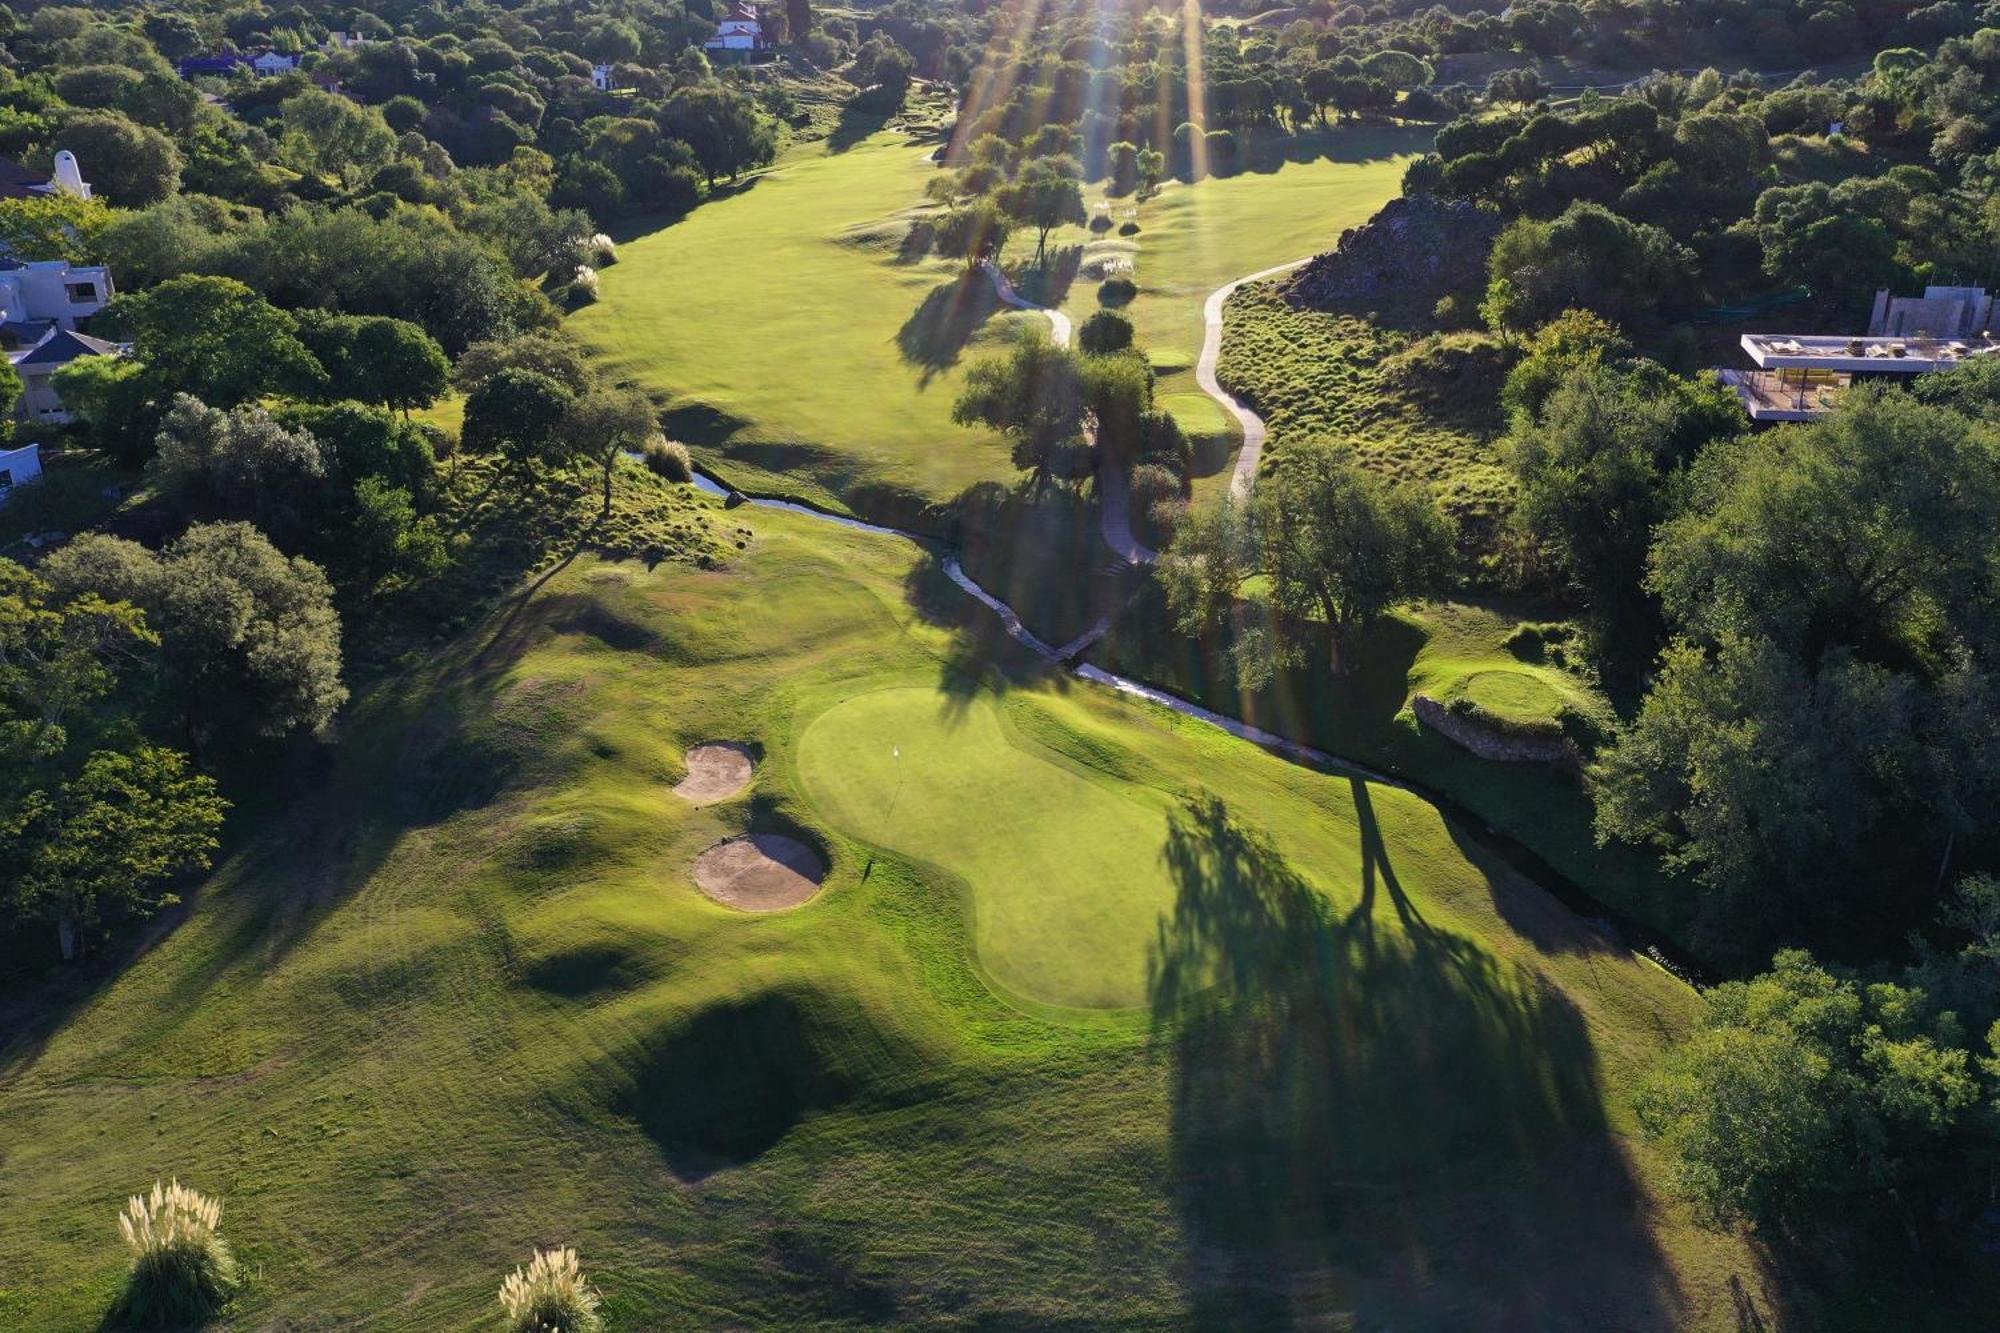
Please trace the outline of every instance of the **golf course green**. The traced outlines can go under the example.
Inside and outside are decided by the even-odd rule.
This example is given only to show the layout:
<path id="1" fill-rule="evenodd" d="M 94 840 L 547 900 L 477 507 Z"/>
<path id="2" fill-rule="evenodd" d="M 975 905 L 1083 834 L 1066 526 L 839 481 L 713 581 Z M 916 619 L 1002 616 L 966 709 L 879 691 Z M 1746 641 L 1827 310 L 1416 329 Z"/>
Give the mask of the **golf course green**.
<path id="1" fill-rule="evenodd" d="M 1173 886 L 1162 862 L 1170 805 L 1159 794 L 1098 775 L 1094 782 L 1063 766 L 1008 728 L 996 703 L 980 697 L 956 708 L 932 686 L 883 689 L 843 702 L 813 721 L 799 740 L 798 766 L 805 792 L 842 830 L 868 842 L 937 864 L 968 881 L 973 895 L 974 939 L 978 959 L 1002 989 L 1048 1005 L 1087 1008 L 1136 1007 L 1146 999 L 1147 957 L 1157 919 L 1172 906 Z"/>
<path id="2" fill-rule="evenodd" d="M 1329 1322 L 1462 1327 L 1469 1311 L 1532 1328 L 1733 1329 L 1728 1280 L 1757 1261 L 1657 1196 L 1625 1095 L 1638 1071 L 1697 1011 L 1694 992 L 1603 938 L 1412 795 L 1295 766 L 1205 725 L 1043 669 L 910 543 L 767 510 L 723 509 L 689 493 L 686 520 L 728 529 L 744 544 L 721 569 L 576 559 L 440 655 L 361 698 L 322 793 L 233 853 L 145 953 L 12 1050 L 0 1077 L 0 1326 L 93 1327 L 123 1280 L 112 1217 L 129 1191 L 171 1174 L 226 1199 L 224 1230 L 252 1281 L 232 1308 L 232 1327 L 350 1326 L 430 1332 L 488 1326 L 497 1277 L 539 1242 L 577 1246 L 617 1328 L 981 1323 L 997 1327 Z M 691 868 L 704 849 L 747 832 L 797 838 L 828 868 L 819 894 L 788 912 L 739 912 L 696 889 Z M 691 745 L 737 741 L 758 758 L 750 788 L 709 804 L 675 795 Z"/>

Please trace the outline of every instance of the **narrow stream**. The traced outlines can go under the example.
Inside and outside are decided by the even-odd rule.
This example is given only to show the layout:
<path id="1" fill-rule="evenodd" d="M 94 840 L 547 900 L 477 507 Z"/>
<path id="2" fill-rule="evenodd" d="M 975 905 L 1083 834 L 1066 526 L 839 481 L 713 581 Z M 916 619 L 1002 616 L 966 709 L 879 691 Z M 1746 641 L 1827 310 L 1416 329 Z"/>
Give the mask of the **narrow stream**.
<path id="1" fill-rule="evenodd" d="M 1447 795 L 1402 777 L 1392 776 L 1209 709 L 1171 693 L 1074 659 L 1030 631 L 1015 610 L 967 575 L 959 559 L 918 534 L 833 513 L 794 501 L 737 493 L 709 473 L 696 470 L 693 484 L 705 494 L 726 499 L 733 493 L 750 505 L 798 514 L 854 530 L 905 540 L 939 557 L 946 577 L 997 615 L 1009 636 L 1058 669 L 1216 727 L 1301 765 L 1404 790 L 1438 807 L 1453 823 L 1476 834 L 1480 842 L 1497 857 L 1541 887 L 1611 941 L 1646 956 L 1690 985 L 1705 984 L 1705 970 L 1658 932 L 1608 907 L 1546 862 L 1538 854 Z"/>

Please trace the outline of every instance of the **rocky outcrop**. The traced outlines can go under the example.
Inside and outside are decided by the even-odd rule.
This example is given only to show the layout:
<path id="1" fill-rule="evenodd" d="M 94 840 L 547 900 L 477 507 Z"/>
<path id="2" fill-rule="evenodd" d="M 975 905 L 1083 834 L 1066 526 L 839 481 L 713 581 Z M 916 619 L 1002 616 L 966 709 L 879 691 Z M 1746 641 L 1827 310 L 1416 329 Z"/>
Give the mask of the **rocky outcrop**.
<path id="1" fill-rule="evenodd" d="M 1343 233 L 1335 249 L 1312 260 L 1281 286 L 1282 293 L 1295 307 L 1328 310 L 1372 310 L 1393 307 L 1427 310 L 1450 294 L 1474 295 L 1485 288 L 1487 260 L 1502 223 L 1497 215 L 1469 204 L 1400 196 L 1392 200 L 1367 222 Z"/>
<path id="2" fill-rule="evenodd" d="M 1536 735 L 1512 733 L 1488 724 L 1475 716 L 1453 711 L 1435 699 L 1421 694 L 1412 699 L 1412 709 L 1420 722 L 1481 759 L 1500 762 L 1556 764 L 1573 768 L 1581 766 L 1580 757 L 1573 743 L 1562 734 Z"/>

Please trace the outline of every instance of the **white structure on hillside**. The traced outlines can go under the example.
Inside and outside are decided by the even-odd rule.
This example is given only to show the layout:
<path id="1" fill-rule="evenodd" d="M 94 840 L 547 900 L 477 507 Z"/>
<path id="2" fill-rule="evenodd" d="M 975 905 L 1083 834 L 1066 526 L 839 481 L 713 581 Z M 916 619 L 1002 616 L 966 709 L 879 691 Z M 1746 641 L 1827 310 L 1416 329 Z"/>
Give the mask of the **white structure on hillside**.
<path id="1" fill-rule="evenodd" d="M 115 293 L 110 273 L 104 265 L 74 266 L 64 260 L 22 261 L 0 257 L 0 333 L 11 332 L 16 341 L 28 341 L 21 326 L 36 326 L 36 342 L 53 327 L 72 331 L 79 323 L 102 310 Z"/>
<path id="2" fill-rule="evenodd" d="M 253 73 L 259 77 L 273 77 L 291 72 L 299 68 L 301 58 L 296 55 L 281 53 L 274 51 L 265 51 L 257 56 L 250 62 Z"/>
<path id="3" fill-rule="evenodd" d="M 38 443 L 32 443 L 12 450 L 0 449 L 0 506 L 4 504 L 14 488 L 39 480 L 43 472 Z"/>
<path id="4" fill-rule="evenodd" d="M 615 89 L 615 81 L 614 66 L 609 63 L 599 63 L 592 66 L 592 81 L 596 89 L 601 92 L 609 92 Z"/>
<path id="5" fill-rule="evenodd" d="M 0 198 L 18 198 L 31 199 L 65 193 L 84 200 L 92 197 L 91 186 L 83 178 L 77 158 L 69 150 L 60 150 L 54 156 L 52 178 L 45 178 L 10 159 L 0 158 Z"/>
<path id="6" fill-rule="evenodd" d="M 1995 301 L 1981 288 L 1928 287 L 1923 297 L 1892 298 L 1886 290 L 1878 293 L 1867 336 L 1744 334 L 1740 343 L 1756 370 L 1718 370 L 1721 380 L 1735 389 L 1752 419 L 1761 422 L 1806 422 L 1829 411 L 1857 379 L 1901 379 L 1952 368 L 1967 361 L 2000 355 L 2000 342 L 1989 332 Z"/>
<path id="7" fill-rule="evenodd" d="M 748 54 L 768 47 L 756 9 L 744 0 L 736 0 L 729 12 L 722 20 L 715 35 L 704 43 L 705 50 Z"/>

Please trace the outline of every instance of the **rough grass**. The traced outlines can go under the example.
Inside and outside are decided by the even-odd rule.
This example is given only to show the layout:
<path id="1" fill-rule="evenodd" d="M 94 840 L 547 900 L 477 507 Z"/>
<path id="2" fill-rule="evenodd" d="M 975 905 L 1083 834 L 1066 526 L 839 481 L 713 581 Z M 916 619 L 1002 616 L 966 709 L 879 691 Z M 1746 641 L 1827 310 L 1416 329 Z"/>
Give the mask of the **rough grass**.
<path id="1" fill-rule="evenodd" d="M 1494 403 L 1468 402 L 1455 412 L 1418 404 L 1386 380 L 1381 364 L 1414 341 L 1414 335 L 1353 316 L 1295 309 L 1279 295 L 1275 282 L 1240 289 L 1228 303 L 1219 378 L 1263 416 L 1270 431 L 1265 460 L 1279 456 L 1288 440 L 1324 436 L 1351 444 L 1366 463 L 1391 477 L 1427 483 L 1447 507 L 1477 527 L 1489 524 L 1510 504 L 1513 483 L 1495 448 L 1500 426 Z"/>
<path id="2" fill-rule="evenodd" d="M 227 860 L 175 927 L 99 987 L 24 1024 L 0 1054 L 0 1327 L 93 1327 L 118 1291 L 124 1259 L 105 1222 L 130 1185 L 171 1162 L 230 1198 L 231 1238 L 249 1280 L 229 1326 L 452 1330 L 495 1324 L 493 1280 L 535 1247 L 572 1244 L 589 1259 L 609 1327 L 1300 1325 L 1667 1329 L 1736 1327 L 1735 1281 L 1764 1309 L 1755 1257 L 1656 1199 L 1624 1096 L 1638 1069 L 1693 1015 L 1695 997 L 1494 864 L 1421 800 L 1301 769 L 1198 725 L 997 655 L 990 616 L 953 592 L 912 546 L 784 514 L 733 512 L 752 540 L 721 569 L 580 557 L 424 667 L 381 685 L 358 704 L 325 783 Z M 991 867 L 968 864 L 949 822 L 868 839 L 874 774 L 858 760 L 822 792 L 814 729 L 829 717 L 879 753 L 886 741 L 839 707 L 885 686 L 904 692 L 897 720 L 935 745 L 999 717 L 1019 758 L 965 752 L 966 798 L 988 808 Z M 981 913 L 1002 893 L 1050 913 L 1101 899 L 1089 938 L 1148 961 L 1141 1009 L 1064 1022 L 1002 1001 L 981 979 Z M 828 888 L 809 907 L 770 918 L 730 912 L 694 890 L 688 862 L 717 838 L 755 828 L 807 839 L 828 858 Z M 1042 871 L 1000 879 L 1009 846 L 1037 868 L 1063 863 L 1048 845 L 1114 837 L 1123 804 L 1155 811 L 1150 848 L 1167 900 Z M 751 797 L 697 809 L 670 795 L 687 745 L 721 735 L 764 746 Z M 1094 792 L 1072 822 L 971 778 L 974 761 L 1030 772 Z"/>

